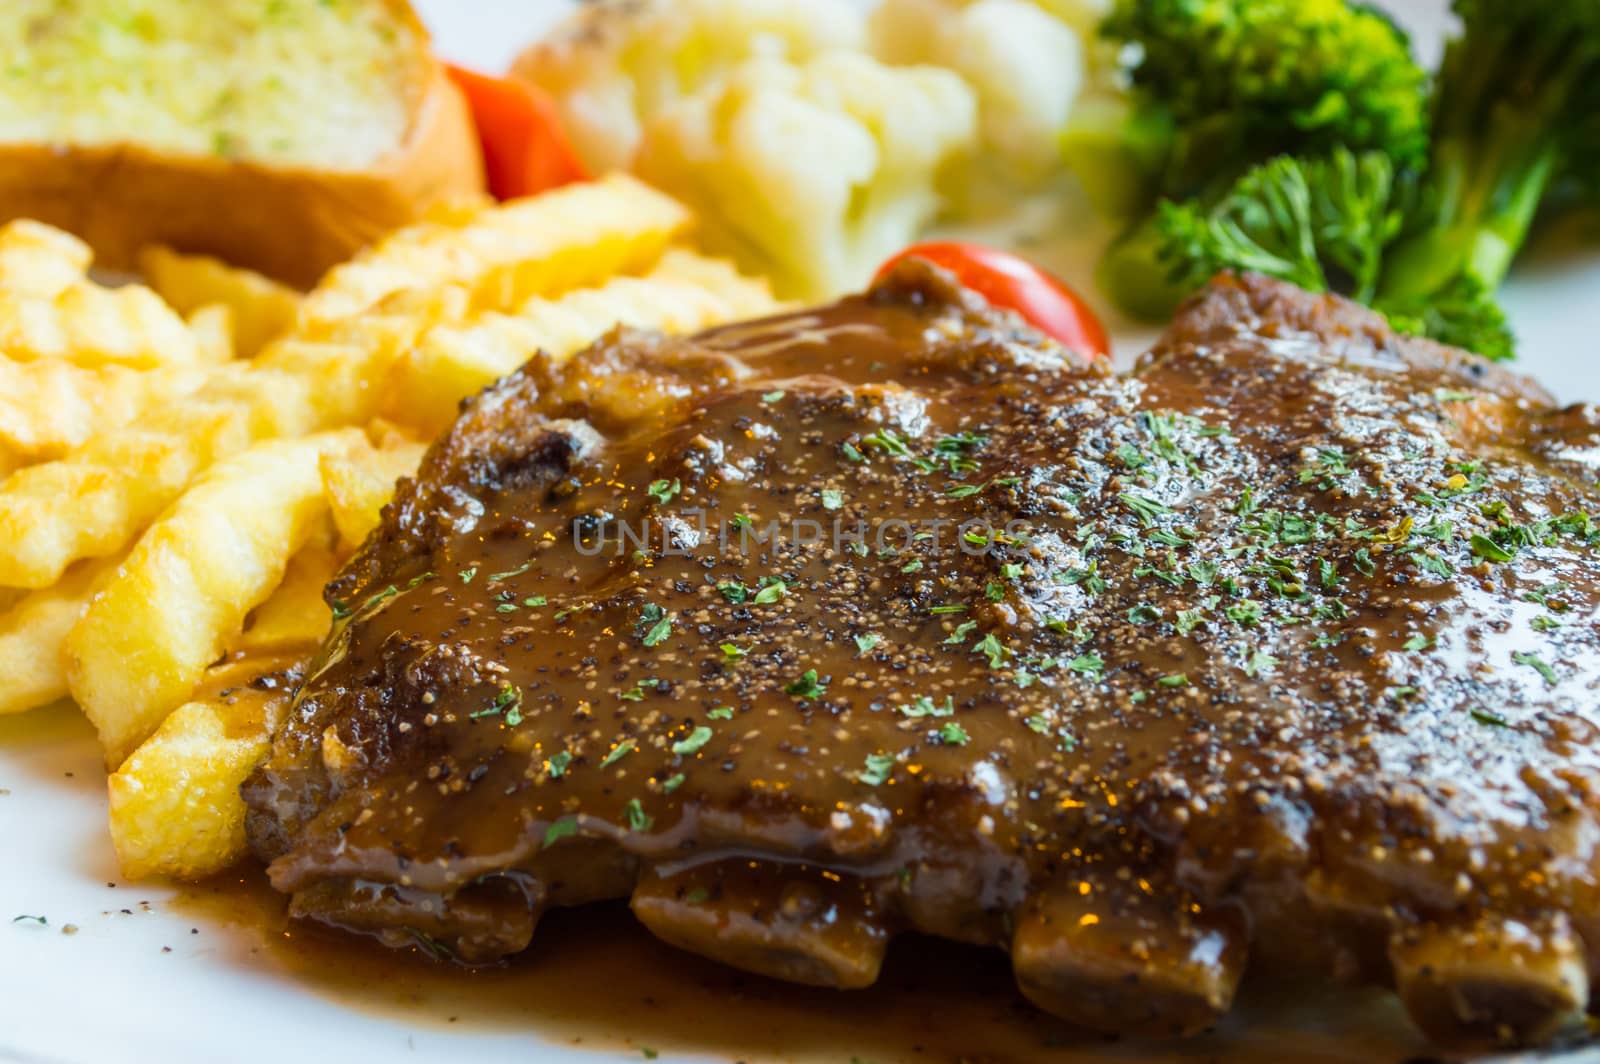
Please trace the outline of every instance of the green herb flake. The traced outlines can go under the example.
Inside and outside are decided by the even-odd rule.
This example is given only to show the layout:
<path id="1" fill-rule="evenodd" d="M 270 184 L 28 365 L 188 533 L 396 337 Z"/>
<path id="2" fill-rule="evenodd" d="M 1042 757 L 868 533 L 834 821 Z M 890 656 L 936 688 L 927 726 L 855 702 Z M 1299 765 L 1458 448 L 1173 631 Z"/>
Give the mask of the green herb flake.
<path id="1" fill-rule="evenodd" d="M 677 790 L 686 780 L 686 775 L 682 773 L 677 773 L 662 782 L 661 789 L 664 794 L 670 794 Z"/>
<path id="2" fill-rule="evenodd" d="M 910 704 L 895 707 L 897 711 L 907 717 L 915 719 L 929 717 L 948 717 L 954 714 L 953 696 L 947 696 L 943 703 L 935 703 L 930 696 L 917 696 Z"/>
<path id="3" fill-rule="evenodd" d="M 1153 498 L 1128 492 L 1118 494 L 1118 500 L 1138 517 L 1142 525 L 1149 527 L 1155 525 L 1159 517 L 1173 513 L 1171 508 Z"/>
<path id="4" fill-rule="evenodd" d="M 1163 676 L 1156 681 L 1159 686 L 1171 688 L 1188 686 L 1190 682 L 1185 674 L 1180 673 Z"/>
<path id="5" fill-rule="evenodd" d="M 735 662 L 747 656 L 749 651 L 741 648 L 734 644 L 730 643 L 723 643 L 720 646 L 725 662 Z"/>
<path id="6" fill-rule="evenodd" d="M 457 575 L 463 585 L 470 584 L 476 576 L 478 572 L 478 568 L 474 566 L 459 571 Z"/>
<path id="7" fill-rule="evenodd" d="M 784 597 L 788 590 L 788 586 L 783 580 L 772 578 L 757 591 L 752 601 L 758 605 L 765 605 L 775 603 Z"/>
<path id="8" fill-rule="evenodd" d="M 854 642 L 860 654 L 865 654 L 869 652 L 880 643 L 882 637 L 877 634 L 871 633 L 854 636 Z"/>
<path id="9" fill-rule="evenodd" d="M 1418 651 L 1427 649 L 1433 644 L 1429 636 L 1422 634 L 1417 634 L 1408 639 L 1403 645 L 1403 649 L 1407 651 Z"/>
<path id="10" fill-rule="evenodd" d="M 553 822 L 547 827 L 543 841 L 543 846 L 547 848 L 560 839 L 575 835 L 578 829 L 577 818 L 570 816 L 565 816 Z"/>
<path id="11" fill-rule="evenodd" d="M 647 489 L 647 494 L 656 499 L 658 503 L 664 505 L 681 492 L 681 481 L 675 477 L 671 482 L 664 479 L 652 482 Z"/>
<path id="12" fill-rule="evenodd" d="M 1514 551 L 1508 550 L 1488 537 L 1480 534 L 1473 534 L 1469 540 L 1470 549 L 1474 555 L 1487 561 L 1497 563 L 1510 562 L 1515 556 Z"/>
<path id="13" fill-rule="evenodd" d="M 640 799 L 632 798 L 625 804 L 624 809 L 630 829 L 635 832 L 646 832 L 654 825 L 654 818 L 644 812 Z"/>
<path id="14" fill-rule="evenodd" d="M 959 723 L 952 721 L 943 725 L 939 732 L 940 741 L 945 745 L 964 746 L 970 741 L 970 736 Z"/>
<path id="15" fill-rule="evenodd" d="M 533 568 L 534 562 L 530 560 L 522 565 L 511 570 L 491 574 L 486 578 L 490 582 L 498 582 L 510 579 L 523 574 L 527 572 Z"/>
<path id="16" fill-rule="evenodd" d="M 1470 714 L 1475 721 L 1488 726 L 1503 728 L 1510 726 L 1509 721 L 1502 717 L 1489 711 L 1478 708 L 1470 709 Z"/>
<path id="17" fill-rule="evenodd" d="M 786 393 L 784 390 L 775 390 L 762 395 L 762 399 L 763 403 L 770 404 L 777 403 L 785 397 Z"/>
<path id="18" fill-rule="evenodd" d="M 820 697 L 826 691 L 827 683 L 819 681 L 817 670 L 808 668 L 796 681 L 792 682 L 785 687 L 785 693 L 802 700 L 808 700 Z"/>
<path id="19" fill-rule="evenodd" d="M 707 713 L 707 718 L 714 720 L 732 720 L 735 712 L 733 707 L 727 706 L 712 708 Z"/>
<path id="20" fill-rule="evenodd" d="M 1244 666 L 1244 670 L 1247 676 L 1254 678 L 1272 670 L 1275 666 L 1279 664 L 1280 660 L 1274 656 L 1258 649 L 1252 652 Z"/>
<path id="21" fill-rule="evenodd" d="M 1558 678 L 1554 668 L 1543 660 L 1536 654 L 1529 652 L 1513 652 L 1511 656 L 1513 661 L 1517 664 L 1532 668 L 1538 672 L 1544 680 L 1547 686 L 1556 686 Z"/>
<path id="22" fill-rule="evenodd" d="M 549 775 L 552 779 L 563 778 L 573 758 L 570 752 L 564 750 L 558 752 L 550 757 L 547 762 Z"/>
<path id="23" fill-rule="evenodd" d="M 682 756 L 694 754 L 701 750 L 712 737 L 714 733 L 710 727 L 703 725 L 695 727 L 686 738 L 672 744 L 671 749 L 672 753 Z"/>
<path id="24" fill-rule="evenodd" d="M 834 511 L 841 509 L 843 502 L 843 493 L 836 489 L 823 489 L 821 493 L 821 501 L 825 510 Z"/>
<path id="25" fill-rule="evenodd" d="M 856 778 L 861 782 L 870 786 L 878 786 L 886 782 L 890 778 L 897 763 L 896 755 L 886 754 L 874 754 L 866 756 L 864 769 L 858 773 Z"/>
<path id="26" fill-rule="evenodd" d="M 611 766 L 632 752 L 636 746 L 636 741 L 631 738 L 623 740 L 614 747 L 600 763 L 599 767 L 603 769 Z"/>

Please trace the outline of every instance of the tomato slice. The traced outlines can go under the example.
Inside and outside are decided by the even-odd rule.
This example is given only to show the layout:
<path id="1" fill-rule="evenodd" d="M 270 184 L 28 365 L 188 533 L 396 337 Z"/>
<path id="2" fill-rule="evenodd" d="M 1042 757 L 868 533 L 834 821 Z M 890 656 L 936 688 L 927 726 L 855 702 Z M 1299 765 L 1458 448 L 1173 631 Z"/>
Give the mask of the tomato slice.
<path id="1" fill-rule="evenodd" d="M 924 242 L 909 247 L 886 262 L 879 270 L 879 278 L 904 259 L 918 258 L 954 273 L 961 283 L 996 306 L 1014 311 L 1034 326 L 1086 359 L 1108 358 L 1111 350 L 1106 330 L 1090 306 L 1062 281 L 1017 255 L 976 244 L 956 242 Z"/>
<path id="2" fill-rule="evenodd" d="M 586 179 L 589 175 L 566 134 L 554 102 L 541 90 L 518 79 L 485 75 L 450 65 L 449 74 L 468 100 L 477 127 L 491 193 L 500 201 L 530 195 L 565 184 Z"/>

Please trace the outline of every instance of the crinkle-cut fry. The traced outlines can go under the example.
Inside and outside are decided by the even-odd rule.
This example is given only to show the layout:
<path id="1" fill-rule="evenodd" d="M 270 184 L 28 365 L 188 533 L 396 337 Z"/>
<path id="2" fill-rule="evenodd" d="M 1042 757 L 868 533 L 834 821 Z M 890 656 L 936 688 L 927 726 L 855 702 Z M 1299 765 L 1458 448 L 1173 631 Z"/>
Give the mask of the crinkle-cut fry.
<path id="1" fill-rule="evenodd" d="M 84 241 L 60 229 L 29 219 L 17 219 L 0 226 L 0 290 L 20 296 L 51 299 L 70 286 L 84 281 L 92 260 L 92 251 Z"/>
<path id="2" fill-rule="evenodd" d="M 247 619 L 244 629 L 230 644 L 229 650 L 251 654 L 275 653 L 290 648 L 318 645 L 327 634 L 331 623 L 331 612 L 323 597 L 323 590 L 337 572 L 341 557 L 328 542 L 313 542 L 303 548 L 290 560 L 282 581 L 269 598 L 254 609 Z"/>
<path id="3" fill-rule="evenodd" d="M 242 782 L 267 754 L 272 735 L 288 711 L 298 675 L 302 676 L 310 650 L 304 648 L 277 658 L 247 657 L 210 670 L 196 698 L 179 707 L 135 750 L 108 780 L 111 833 L 124 876 L 136 878 L 160 874 L 193 881 L 222 871 L 246 856 L 245 805 L 238 791 Z"/>
<path id="4" fill-rule="evenodd" d="M 68 695 L 67 675 L 62 651 L 66 638 L 87 607 L 94 592 L 116 568 L 109 561 L 89 561 L 74 567 L 55 586 L 27 593 L 0 614 L 0 715 L 21 712 L 54 702 Z"/>
<path id="5" fill-rule="evenodd" d="M 221 366 L 199 391 L 150 411 L 133 424 L 98 434 L 62 460 L 24 467 L 0 486 L 0 586 L 48 587 L 72 561 L 115 553 L 127 545 L 212 462 L 262 440 L 294 437 L 318 430 L 367 422 L 376 403 L 375 382 L 383 380 L 405 343 L 423 326 L 420 322 L 363 343 L 285 341 L 251 363 Z"/>
<path id="6" fill-rule="evenodd" d="M 205 354 L 184 319 L 149 289 L 138 284 L 109 289 L 90 282 L 68 286 L 52 297 L 28 296 L 0 289 L 0 350 L 15 360 L 62 359 L 88 366 L 111 364 L 142 368 L 203 362 Z"/>
<path id="7" fill-rule="evenodd" d="M 392 499 L 398 478 L 414 474 L 426 449 L 426 445 L 401 438 L 383 447 L 375 447 L 364 438 L 358 444 L 339 451 L 331 451 L 323 456 L 321 466 L 324 485 L 342 546 L 349 550 L 359 546 L 379 523 L 382 508 Z"/>
<path id="8" fill-rule="evenodd" d="M 595 283 L 618 272 L 646 268 L 690 221 L 689 212 L 675 201 L 629 176 L 618 174 L 593 182 L 570 185 L 530 198 L 469 212 L 459 211 L 401 229 L 348 263 L 334 268 L 301 307 L 301 328 L 318 326 L 354 316 L 395 291 L 453 283 L 470 289 L 479 308 L 504 309 L 523 299 Z"/>
<path id="9" fill-rule="evenodd" d="M 185 254 L 159 245 L 144 249 L 138 259 L 139 268 L 154 291 L 185 317 L 206 306 L 221 305 L 231 310 L 237 357 L 252 358 L 271 341 L 288 334 L 296 321 L 301 297 L 298 292 L 258 273 L 230 265 L 207 255 Z"/>
<path id="10" fill-rule="evenodd" d="M 116 766 L 190 695 L 230 640 L 242 630 L 246 616 L 280 585 L 290 558 L 315 534 L 327 511 L 318 461 L 328 449 L 349 446 L 358 429 L 294 439 L 267 441 L 215 464 L 142 536 L 116 574 L 98 594 L 68 636 L 65 649 L 69 690 L 100 734 L 109 765 Z"/>
<path id="11" fill-rule="evenodd" d="M 386 415 L 432 434 L 454 418 L 459 401 L 520 366 L 539 349 L 561 358 L 581 349 L 617 324 L 675 332 L 687 332 L 775 311 L 778 307 L 765 283 L 741 276 L 731 265 L 676 248 L 667 252 L 653 271 L 643 277 L 616 277 L 597 287 L 577 290 L 555 299 L 526 300 L 512 315 L 485 313 L 473 324 L 432 328 L 398 366 L 383 407 Z"/>
<path id="12" fill-rule="evenodd" d="M 91 368 L 56 359 L 18 362 L 0 355 L 0 444 L 23 460 L 34 462 L 58 458 L 89 440 L 94 434 L 126 425 L 171 399 L 194 393 L 208 379 L 205 366 L 176 366 L 142 370 L 111 364 Z"/>

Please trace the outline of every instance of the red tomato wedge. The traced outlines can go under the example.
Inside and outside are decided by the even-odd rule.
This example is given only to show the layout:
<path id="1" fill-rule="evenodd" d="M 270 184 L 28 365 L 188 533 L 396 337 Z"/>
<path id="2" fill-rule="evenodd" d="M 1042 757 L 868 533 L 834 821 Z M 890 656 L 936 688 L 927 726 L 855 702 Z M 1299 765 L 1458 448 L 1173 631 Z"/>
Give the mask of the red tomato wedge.
<path id="1" fill-rule="evenodd" d="M 499 200 L 518 198 L 583 179 L 590 176 L 565 133 L 556 105 L 544 91 L 516 79 L 484 75 L 451 65 L 448 72 L 468 100 L 477 127 L 491 193 Z"/>
<path id="2" fill-rule="evenodd" d="M 1086 359 L 1109 357 L 1111 348 L 1105 328 L 1088 304 L 1063 282 L 1019 256 L 980 245 L 956 242 L 925 242 L 909 247 L 886 262 L 879 270 L 880 277 L 901 261 L 910 258 L 921 259 L 951 272 L 965 285 L 996 306 L 1015 311 L 1034 326 Z"/>

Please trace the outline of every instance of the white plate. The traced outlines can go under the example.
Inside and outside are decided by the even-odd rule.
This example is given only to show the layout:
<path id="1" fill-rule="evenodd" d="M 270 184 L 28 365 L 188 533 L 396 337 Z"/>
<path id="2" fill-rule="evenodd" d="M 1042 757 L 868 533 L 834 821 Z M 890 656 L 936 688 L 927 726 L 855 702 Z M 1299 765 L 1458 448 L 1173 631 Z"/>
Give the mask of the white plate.
<path id="1" fill-rule="evenodd" d="M 510 979 L 433 975 L 402 963 L 373 967 L 362 950 L 342 944 L 308 953 L 289 947 L 231 891 L 204 905 L 165 885 L 121 882 L 105 831 L 103 772 L 91 731 L 78 714 L 65 707 L 0 723 L 0 1059 L 45 1062 L 363 1060 L 568 1062 L 641 1059 L 644 1045 L 673 1060 L 928 1061 L 988 1050 L 996 1060 L 1235 1059 L 1248 1043 L 1212 1040 L 1152 1051 L 1129 1046 L 1045 1050 L 1035 1042 L 1004 1050 L 987 1018 L 995 1006 L 961 992 L 953 974 L 932 978 L 920 994 L 861 998 L 791 993 L 686 962 L 682 978 L 653 984 L 649 1005 L 594 959 L 615 948 L 639 966 L 665 951 L 613 927 L 581 924 L 554 927 L 530 969 Z M 1588 249 L 1569 232 L 1545 238 L 1505 293 L 1523 342 L 1523 365 L 1566 401 L 1600 401 L 1600 233 L 1589 233 Z M 1316 995 L 1278 1012 L 1248 1044 L 1266 1059 L 1378 1061 L 1420 1052 L 1389 1004 Z M 499 69 L 562 8 L 561 0 L 419 0 L 445 55 L 484 68 Z M 1443 0 L 1397 0 L 1391 5 L 1415 31 L 1424 53 L 1437 49 Z M 1059 247 L 1046 257 L 1072 279 L 1082 280 L 1082 263 Z M 1129 358 L 1146 334 L 1122 330 L 1119 355 Z M 10 919 L 22 914 L 44 916 L 49 926 Z M 755 1016 L 736 1032 L 730 1016 Z M 910 1008 L 921 1035 L 907 1034 Z M 579 1037 L 590 1053 L 568 1048 Z"/>

